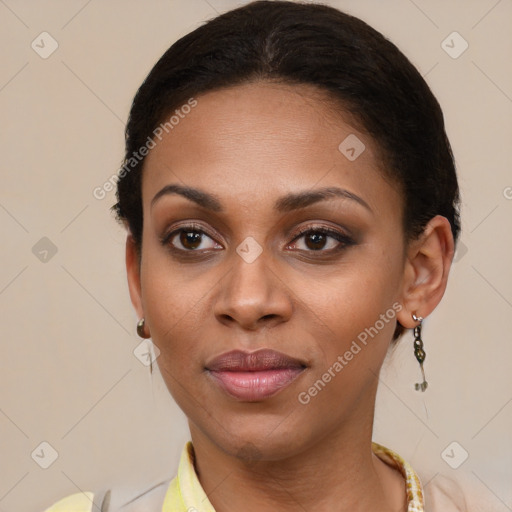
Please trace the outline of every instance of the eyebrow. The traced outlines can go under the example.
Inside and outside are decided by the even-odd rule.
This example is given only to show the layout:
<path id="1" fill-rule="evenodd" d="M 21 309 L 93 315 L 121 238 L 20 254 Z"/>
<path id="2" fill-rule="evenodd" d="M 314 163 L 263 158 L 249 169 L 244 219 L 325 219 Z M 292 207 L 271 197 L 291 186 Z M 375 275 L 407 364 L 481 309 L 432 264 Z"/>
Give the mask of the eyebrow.
<path id="1" fill-rule="evenodd" d="M 295 193 L 289 193 L 277 199 L 274 205 L 275 210 L 283 213 L 301 209 L 321 201 L 337 197 L 351 200 L 359 204 L 372 212 L 371 208 L 362 198 L 347 190 L 337 187 L 324 187 L 322 188 Z M 224 210 L 218 197 L 196 188 L 175 184 L 171 184 L 162 188 L 153 198 L 151 202 L 151 208 L 161 197 L 176 194 L 182 196 L 204 208 L 216 212 L 223 212 Z"/>

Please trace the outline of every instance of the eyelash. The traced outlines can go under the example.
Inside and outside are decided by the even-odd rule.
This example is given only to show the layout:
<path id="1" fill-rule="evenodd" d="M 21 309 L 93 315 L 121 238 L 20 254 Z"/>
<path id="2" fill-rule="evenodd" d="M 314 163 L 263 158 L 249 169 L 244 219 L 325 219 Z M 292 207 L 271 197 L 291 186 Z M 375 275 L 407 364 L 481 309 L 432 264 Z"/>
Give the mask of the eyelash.
<path id="1" fill-rule="evenodd" d="M 306 235 L 314 233 L 328 236 L 338 241 L 340 245 L 335 248 L 326 250 L 322 249 L 316 250 L 298 250 L 309 253 L 331 254 L 340 252 L 349 246 L 354 245 L 355 241 L 347 235 L 339 231 L 325 227 L 314 227 L 310 226 L 305 228 L 300 229 L 291 242 L 287 246 L 287 247 L 301 238 Z M 198 234 L 205 235 L 213 240 L 213 237 L 208 234 L 199 224 L 191 224 L 182 226 L 178 229 L 172 231 L 161 238 L 161 244 L 168 247 L 173 252 L 177 254 L 193 253 L 200 254 L 203 250 L 196 250 L 180 249 L 173 246 L 170 243 L 174 236 L 182 232 L 190 232 Z M 218 250 L 216 249 L 205 249 L 207 251 Z"/>

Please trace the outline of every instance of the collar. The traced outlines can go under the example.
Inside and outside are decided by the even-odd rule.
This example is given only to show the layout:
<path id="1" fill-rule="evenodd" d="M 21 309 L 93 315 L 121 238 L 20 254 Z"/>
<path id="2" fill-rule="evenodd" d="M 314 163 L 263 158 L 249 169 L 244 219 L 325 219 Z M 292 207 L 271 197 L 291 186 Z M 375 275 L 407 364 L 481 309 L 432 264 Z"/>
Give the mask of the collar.
<path id="1" fill-rule="evenodd" d="M 183 448 L 178 468 L 177 476 L 172 480 L 167 490 L 163 505 L 162 512 L 215 512 L 215 511 L 200 483 L 194 468 L 195 455 L 192 442 L 188 441 Z M 403 475 L 406 482 L 406 488 L 408 504 L 407 512 L 424 512 L 423 492 L 420 480 L 413 468 L 401 457 L 393 451 L 377 443 L 372 442 L 372 451 L 387 464 L 397 469 Z"/>
<path id="2" fill-rule="evenodd" d="M 396 468 L 402 474 L 405 479 L 406 484 L 407 502 L 408 505 L 407 512 L 424 512 L 424 508 L 423 489 L 419 477 L 410 464 L 395 452 L 377 443 L 372 442 L 372 449 L 376 456 L 377 456 L 386 463 Z"/>

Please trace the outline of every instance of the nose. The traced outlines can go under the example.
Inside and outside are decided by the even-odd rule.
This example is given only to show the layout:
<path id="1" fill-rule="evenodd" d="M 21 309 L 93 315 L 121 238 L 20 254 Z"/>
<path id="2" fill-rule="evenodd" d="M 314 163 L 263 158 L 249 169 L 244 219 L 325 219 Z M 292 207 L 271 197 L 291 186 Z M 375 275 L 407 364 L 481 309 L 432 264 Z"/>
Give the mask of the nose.
<path id="1" fill-rule="evenodd" d="M 270 260 L 264 250 L 255 261 L 248 263 L 237 254 L 233 255 L 234 262 L 230 270 L 220 281 L 220 290 L 214 305 L 214 314 L 218 321 L 229 326 L 237 325 L 246 330 L 256 330 L 263 327 L 269 327 L 277 325 L 290 319 L 293 308 L 292 293 L 282 278 L 270 264 Z"/>

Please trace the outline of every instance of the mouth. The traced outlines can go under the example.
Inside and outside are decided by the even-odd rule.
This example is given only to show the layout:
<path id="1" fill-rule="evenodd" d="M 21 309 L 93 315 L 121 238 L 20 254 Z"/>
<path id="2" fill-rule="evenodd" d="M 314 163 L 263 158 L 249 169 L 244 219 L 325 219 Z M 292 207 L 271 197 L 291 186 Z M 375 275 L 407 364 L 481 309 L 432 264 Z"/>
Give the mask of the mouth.
<path id="1" fill-rule="evenodd" d="M 207 372 L 225 393 L 240 401 L 260 401 L 275 395 L 292 383 L 307 367 L 304 362 L 273 350 L 267 349 L 263 349 L 250 353 L 238 350 L 231 351 L 220 355 L 207 364 L 205 368 Z"/>

